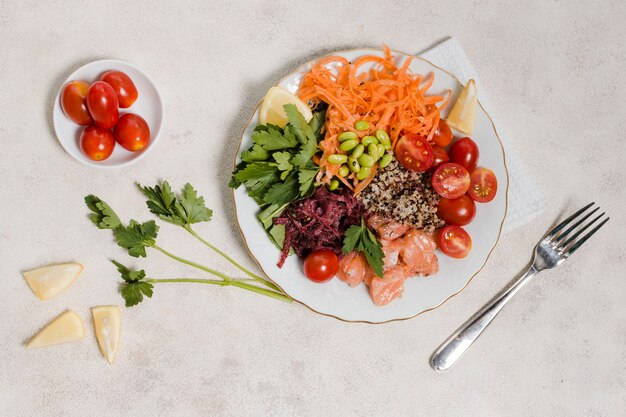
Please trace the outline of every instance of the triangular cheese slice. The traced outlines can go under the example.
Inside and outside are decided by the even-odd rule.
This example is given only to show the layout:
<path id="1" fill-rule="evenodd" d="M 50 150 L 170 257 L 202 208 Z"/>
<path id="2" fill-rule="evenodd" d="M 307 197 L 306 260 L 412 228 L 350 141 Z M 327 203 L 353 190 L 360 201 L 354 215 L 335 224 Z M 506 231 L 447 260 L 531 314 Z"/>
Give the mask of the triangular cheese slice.
<path id="1" fill-rule="evenodd" d="M 62 264 L 48 266 L 24 272 L 23 275 L 26 281 L 35 295 L 42 300 L 50 299 L 72 285 L 83 270 L 83 266 L 79 263 L 66 263 Z"/>
<path id="2" fill-rule="evenodd" d="M 68 342 L 84 338 L 84 327 L 82 319 L 76 313 L 71 310 L 67 310 L 62 314 L 49 323 L 27 343 L 26 348 L 31 348 L 44 347 Z"/>
<path id="3" fill-rule="evenodd" d="M 102 354 L 109 364 L 113 363 L 119 347 L 119 343 L 121 328 L 121 309 L 117 306 L 98 306 L 91 309 L 94 323 L 96 338 Z"/>

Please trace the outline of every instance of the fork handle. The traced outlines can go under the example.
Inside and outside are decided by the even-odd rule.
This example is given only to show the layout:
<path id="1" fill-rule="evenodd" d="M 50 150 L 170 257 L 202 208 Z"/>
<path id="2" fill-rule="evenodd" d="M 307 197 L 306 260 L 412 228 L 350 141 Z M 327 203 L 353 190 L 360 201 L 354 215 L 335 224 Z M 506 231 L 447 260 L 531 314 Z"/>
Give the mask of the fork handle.
<path id="1" fill-rule="evenodd" d="M 431 365 L 435 370 L 440 372 L 448 370 L 469 348 L 473 343 L 487 327 L 513 296 L 533 277 L 539 272 L 531 265 L 527 271 L 503 290 L 465 323 L 440 346 L 431 359 Z"/>

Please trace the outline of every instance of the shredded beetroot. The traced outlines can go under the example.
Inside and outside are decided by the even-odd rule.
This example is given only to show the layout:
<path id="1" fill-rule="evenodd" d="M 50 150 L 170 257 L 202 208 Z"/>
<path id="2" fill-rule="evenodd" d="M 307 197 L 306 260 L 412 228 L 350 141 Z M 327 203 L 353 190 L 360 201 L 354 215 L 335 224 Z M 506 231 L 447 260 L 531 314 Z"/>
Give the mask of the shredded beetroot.
<path id="1" fill-rule="evenodd" d="M 323 186 L 317 189 L 310 197 L 291 203 L 280 216 L 273 220 L 274 224 L 280 224 L 285 225 L 285 239 L 280 260 L 277 265 L 282 268 L 292 246 L 299 257 L 306 257 L 310 252 L 320 249 L 330 249 L 340 257 L 344 234 L 348 227 L 360 224 L 361 218 L 365 213 L 365 209 L 361 202 L 355 198 L 352 192 L 348 190 L 341 192 L 330 192 Z"/>

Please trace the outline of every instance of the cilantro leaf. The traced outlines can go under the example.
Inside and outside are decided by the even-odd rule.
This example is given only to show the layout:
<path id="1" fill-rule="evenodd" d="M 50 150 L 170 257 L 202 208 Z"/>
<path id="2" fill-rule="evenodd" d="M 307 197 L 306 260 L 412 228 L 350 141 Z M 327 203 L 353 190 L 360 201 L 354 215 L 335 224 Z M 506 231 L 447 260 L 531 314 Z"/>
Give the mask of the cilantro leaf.
<path id="1" fill-rule="evenodd" d="M 269 188 L 280 181 L 279 171 L 275 163 L 265 162 L 254 162 L 256 163 L 249 164 L 241 170 L 236 172 L 233 177 L 238 181 L 245 184 L 248 194 L 260 204 L 262 204 L 264 196 Z"/>
<path id="2" fill-rule="evenodd" d="M 150 221 L 140 224 L 134 220 L 131 221 L 127 227 L 121 225 L 114 230 L 114 235 L 117 241 L 118 245 L 128 250 L 129 255 L 136 257 L 146 257 L 145 247 L 150 247 L 155 245 L 155 240 L 158 234 L 159 227 L 154 221 Z"/>
<path id="3" fill-rule="evenodd" d="M 344 236 L 344 244 L 342 249 L 343 253 L 349 253 L 353 251 L 358 251 L 364 254 L 368 263 L 379 277 L 383 277 L 383 261 L 384 255 L 381 244 L 370 230 L 366 226 L 363 217 L 361 220 L 361 225 L 353 225 L 348 228 Z"/>
<path id="4" fill-rule="evenodd" d="M 264 148 L 260 144 L 256 144 L 249 149 L 243 152 L 241 157 L 242 161 L 247 162 L 265 161 L 270 157 L 270 153 Z"/>
<path id="5" fill-rule="evenodd" d="M 155 185 L 154 187 L 142 186 L 137 182 L 137 186 L 148 199 L 146 203 L 150 211 L 151 212 L 159 216 L 162 220 L 177 224 L 183 224 L 183 220 L 175 213 L 173 207 L 176 201 L 176 195 L 171 191 L 171 187 L 167 181 L 163 181 L 161 185 Z"/>
<path id="6" fill-rule="evenodd" d="M 131 307 L 136 305 L 143 301 L 144 295 L 151 299 L 153 292 L 153 284 L 143 281 L 137 281 L 139 282 L 126 283 L 121 286 L 120 292 L 122 296 L 125 300 L 126 307 Z"/>
<path id="7" fill-rule="evenodd" d="M 130 269 L 115 260 L 110 260 L 116 267 L 125 283 L 121 287 L 120 292 L 125 301 L 126 307 L 130 307 L 138 304 L 143 301 L 144 295 L 151 299 L 153 292 L 153 284 L 149 282 L 145 281 L 146 275 L 145 271 L 143 269 L 138 271 Z"/>
<path id="8" fill-rule="evenodd" d="M 277 168 L 281 171 L 284 171 L 291 170 L 293 167 L 291 163 L 289 162 L 292 157 L 292 153 L 285 151 L 281 152 L 273 152 L 272 156 L 278 165 L 277 164 Z"/>
<path id="9" fill-rule="evenodd" d="M 121 225 L 120 219 L 110 206 L 95 195 L 89 195 L 84 198 L 84 200 L 87 206 L 92 212 L 89 216 L 90 220 L 100 229 L 114 229 Z"/>
<path id="10" fill-rule="evenodd" d="M 174 207 L 179 217 L 183 220 L 185 224 L 194 224 L 199 222 L 210 221 L 212 216 L 212 210 L 206 207 L 204 203 L 204 199 L 202 196 L 198 196 L 196 191 L 191 184 L 187 183 L 184 187 L 181 194 L 175 200 Z"/>
<path id="11" fill-rule="evenodd" d="M 171 187 L 167 181 L 163 181 L 161 185 L 157 185 L 153 187 L 137 185 L 142 192 L 148 199 L 146 203 L 150 211 L 158 216 L 165 221 L 182 226 L 186 226 L 192 224 L 205 221 L 210 221 L 212 216 L 212 211 L 205 206 L 203 197 L 197 195 L 196 191 L 191 184 L 187 183 L 182 190 L 181 194 L 177 195 L 171 191 Z"/>
<path id="12" fill-rule="evenodd" d="M 270 204 L 283 205 L 297 199 L 300 193 L 299 190 L 299 186 L 298 175 L 293 171 L 285 180 L 284 182 L 279 182 L 271 186 L 264 196 L 263 201 Z"/>
<path id="13" fill-rule="evenodd" d="M 253 142 L 267 151 L 283 150 L 297 147 L 298 141 L 296 137 L 290 132 L 285 132 L 277 126 L 267 125 L 266 129 L 255 130 L 252 135 Z"/>

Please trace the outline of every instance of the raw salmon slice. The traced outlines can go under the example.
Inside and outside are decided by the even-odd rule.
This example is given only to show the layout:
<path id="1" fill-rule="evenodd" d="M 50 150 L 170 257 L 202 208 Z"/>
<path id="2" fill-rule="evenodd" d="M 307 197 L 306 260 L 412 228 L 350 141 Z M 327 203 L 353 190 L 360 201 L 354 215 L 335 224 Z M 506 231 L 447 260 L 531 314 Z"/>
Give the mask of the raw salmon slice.
<path id="1" fill-rule="evenodd" d="M 337 276 L 343 281 L 347 283 L 353 288 L 365 280 L 367 276 L 372 274 L 374 274 L 362 253 L 354 251 L 346 255 L 341 259 Z M 369 277 L 370 281 L 371 277 Z"/>
<path id="2" fill-rule="evenodd" d="M 385 272 L 383 278 L 375 277 L 372 280 L 369 288 L 371 297 L 374 303 L 379 306 L 385 305 L 392 301 L 392 300 L 401 296 L 404 290 L 404 282 L 406 278 L 404 268 L 400 266 Z"/>

